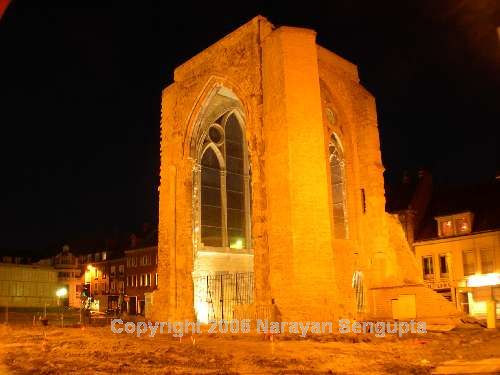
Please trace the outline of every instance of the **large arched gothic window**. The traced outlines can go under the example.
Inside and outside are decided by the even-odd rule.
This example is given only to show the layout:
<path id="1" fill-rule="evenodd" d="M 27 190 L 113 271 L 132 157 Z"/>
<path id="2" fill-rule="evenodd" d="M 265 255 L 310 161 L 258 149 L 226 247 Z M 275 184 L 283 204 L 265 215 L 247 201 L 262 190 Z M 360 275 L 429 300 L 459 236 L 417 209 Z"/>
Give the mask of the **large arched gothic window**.
<path id="1" fill-rule="evenodd" d="M 334 134 L 332 134 L 329 143 L 329 160 L 331 179 L 331 185 L 333 208 L 333 214 L 334 234 L 335 238 L 344 239 L 348 238 L 348 229 L 346 199 L 345 172 L 345 164 L 342 147 Z"/>
<path id="2" fill-rule="evenodd" d="M 203 131 L 199 159 L 199 189 L 200 193 L 199 202 L 199 225 L 196 230 L 199 234 L 198 248 L 219 248 L 246 249 L 251 247 L 250 238 L 250 171 L 242 124 L 243 122 L 236 110 L 231 110 L 220 116 Z"/>

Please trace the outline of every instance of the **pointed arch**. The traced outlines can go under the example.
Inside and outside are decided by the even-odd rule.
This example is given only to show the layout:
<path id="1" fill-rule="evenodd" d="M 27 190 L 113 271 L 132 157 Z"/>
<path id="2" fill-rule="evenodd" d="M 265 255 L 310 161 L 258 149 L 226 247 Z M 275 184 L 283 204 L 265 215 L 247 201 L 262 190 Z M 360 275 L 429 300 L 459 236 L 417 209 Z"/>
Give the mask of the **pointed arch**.
<path id="1" fill-rule="evenodd" d="M 241 118 L 246 122 L 249 112 L 246 103 L 240 99 L 242 91 L 238 85 L 224 77 L 216 75 L 211 75 L 207 80 L 193 104 L 186 121 L 186 130 L 184 134 L 183 145 L 183 154 L 195 160 L 196 154 L 196 140 L 200 138 L 203 131 L 203 122 L 207 117 L 207 113 L 211 108 L 214 100 L 221 91 L 231 92 L 235 99 L 235 105 L 233 109 L 237 109 Z"/>
<path id="2" fill-rule="evenodd" d="M 345 159 L 342 145 L 339 139 L 335 133 L 332 133 L 329 140 L 329 144 L 328 148 L 329 154 L 330 178 L 332 199 L 332 209 L 334 232 L 334 237 L 338 239 L 348 239 L 348 229 L 347 206 L 346 192 L 345 169 Z"/>
<path id="3" fill-rule="evenodd" d="M 224 86 L 217 86 L 203 106 L 197 123 L 193 130 L 193 136 L 190 142 L 190 155 L 196 163 L 193 174 L 193 224 L 194 251 L 222 249 L 234 251 L 251 250 L 250 205 L 250 168 L 247 145 L 245 134 L 245 117 L 241 103 L 233 91 Z"/>

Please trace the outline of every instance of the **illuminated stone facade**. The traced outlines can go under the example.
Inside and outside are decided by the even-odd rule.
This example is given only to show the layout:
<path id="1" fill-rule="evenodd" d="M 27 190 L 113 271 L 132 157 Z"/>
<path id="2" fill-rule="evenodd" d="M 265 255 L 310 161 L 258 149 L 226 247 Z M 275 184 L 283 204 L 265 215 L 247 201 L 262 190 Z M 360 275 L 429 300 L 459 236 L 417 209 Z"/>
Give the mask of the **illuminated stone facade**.
<path id="1" fill-rule="evenodd" d="M 274 28 L 264 17 L 257 17 L 177 68 L 174 73 L 174 82 L 164 90 L 162 100 L 161 141 L 161 172 L 158 251 L 159 290 L 153 293 L 151 318 L 160 320 L 191 319 L 195 318 L 193 276 L 199 273 L 254 272 L 255 284 L 252 308 L 274 305 L 283 320 L 332 320 L 342 317 L 391 316 L 391 301 L 408 292 L 415 297 L 418 316 L 431 315 L 434 308 L 441 316 L 454 313 L 452 305 L 423 286 L 416 262 L 397 219 L 385 213 L 384 183 L 374 98 L 360 85 L 356 66 L 316 44 L 314 30 L 289 27 Z M 222 246 L 209 247 L 203 241 L 203 199 L 203 170 L 211 161 L 203 161 L 204 151 L 216 154 L 221 178 L 216 183 L 217 195 L 230 184 L 229 146 L 217 146 L 218 134 L 214 131 L 215 142 L 208 136 L 211 123 L 229 133 L 223 122 L 233 113 L 244 134 L 243 150 L 236 159 L 242 160 L 242 218 L 240 246 L 233 246 L 230 237 L 235 224 L 231 224 L 230 197 L 215 200 L 214 206 L 221 206 L 223 214 L 214 225 L 222 234 L 210 239 Z M 358 284 L 353 288 L 353 274 Z"/>

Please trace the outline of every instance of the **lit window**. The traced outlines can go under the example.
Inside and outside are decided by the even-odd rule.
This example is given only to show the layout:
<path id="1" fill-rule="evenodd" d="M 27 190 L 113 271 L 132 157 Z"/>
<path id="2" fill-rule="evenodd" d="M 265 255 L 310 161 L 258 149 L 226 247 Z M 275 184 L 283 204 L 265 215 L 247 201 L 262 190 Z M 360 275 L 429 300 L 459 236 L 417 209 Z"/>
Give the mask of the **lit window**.
<path id="1" fill-rule="evenodd" d="M 345 188 L 345 177 L 344 164 L 345 164 L 342 150 L 340 145 L 337 140 L 336 136 L 332 134 L 329 145 L 329 158 L 331 177 L 331 185 L 333 208 L 333 212 L 334 234 L 335 238 L 345 239 L 348 235 Z"/>
<path id="2" fill-rule="evenodd" d="M 457 234 L 469 233 L 470 231 L 470 225 L 468 220 L 466 219 L 468 218 L 461 217 L 455 219 L 455 224 L 457 232 Z"/>
<path id="3" fill-rule="evenodd" d="M 200 212 L 201 230 L 200 239 L 202 245 L 214 247 L 229 247 L 235 249 L 242 249 L 250 246 L 249 235 L 250 175 L 245 146 L 242 125 L 234 112 L 227 112 L 218 118 L 208 129 L 204 136 L 200 164 L 201 169 L 200 174 L 201 199 Z"/>
<path id="4" fill-rule="evenodd" d="M 489 273 L 493 273 L 494 271 L 494 253 L 493 249 L 481 249 L 480 251 L 481 263 L 481 272 L 484 274 Z"/>
<path id="5" fill-rule="evenodd" d="M 441 236 L 450 236 L 454 235 L 454 230 L 452 220 L 445 220 L 440 222 Z"/>
<path id="6" fill-rule="evenodd" d="M 469 251 L 463 251 L 462 255 L 463 257 L 463 264 L 464 276 L 466 276 L 471 275 L 475 273 L 475 263 L 474 254 L 472 250 L 467 250 Z"/>

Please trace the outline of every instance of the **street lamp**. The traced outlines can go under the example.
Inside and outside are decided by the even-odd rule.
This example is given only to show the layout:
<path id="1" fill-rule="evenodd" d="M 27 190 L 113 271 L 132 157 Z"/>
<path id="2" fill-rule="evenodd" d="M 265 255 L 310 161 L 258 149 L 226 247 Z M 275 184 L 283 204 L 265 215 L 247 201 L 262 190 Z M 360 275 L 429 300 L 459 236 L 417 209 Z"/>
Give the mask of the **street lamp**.
<path id="1" fill-rule="evenodd" d="M 68 293 L 67 289 L 64 287 L 62 288 L 61 288 L 56 291 L 56 295 L 58 298 L 58 305 L 60 309 L 61 317 L 61 329 L 63 326 L 63 318 L 64 320 L 63 313 L 64 309 L 61 309 L 60 299 L 65 297 Z"/>
<path id="2" fill-rule="evenodd" d="M 65 288 L 61 288 L 56 291 L 56 296 L 60 298 L 65 297 L 67 294 L 67 289 Z"/>

